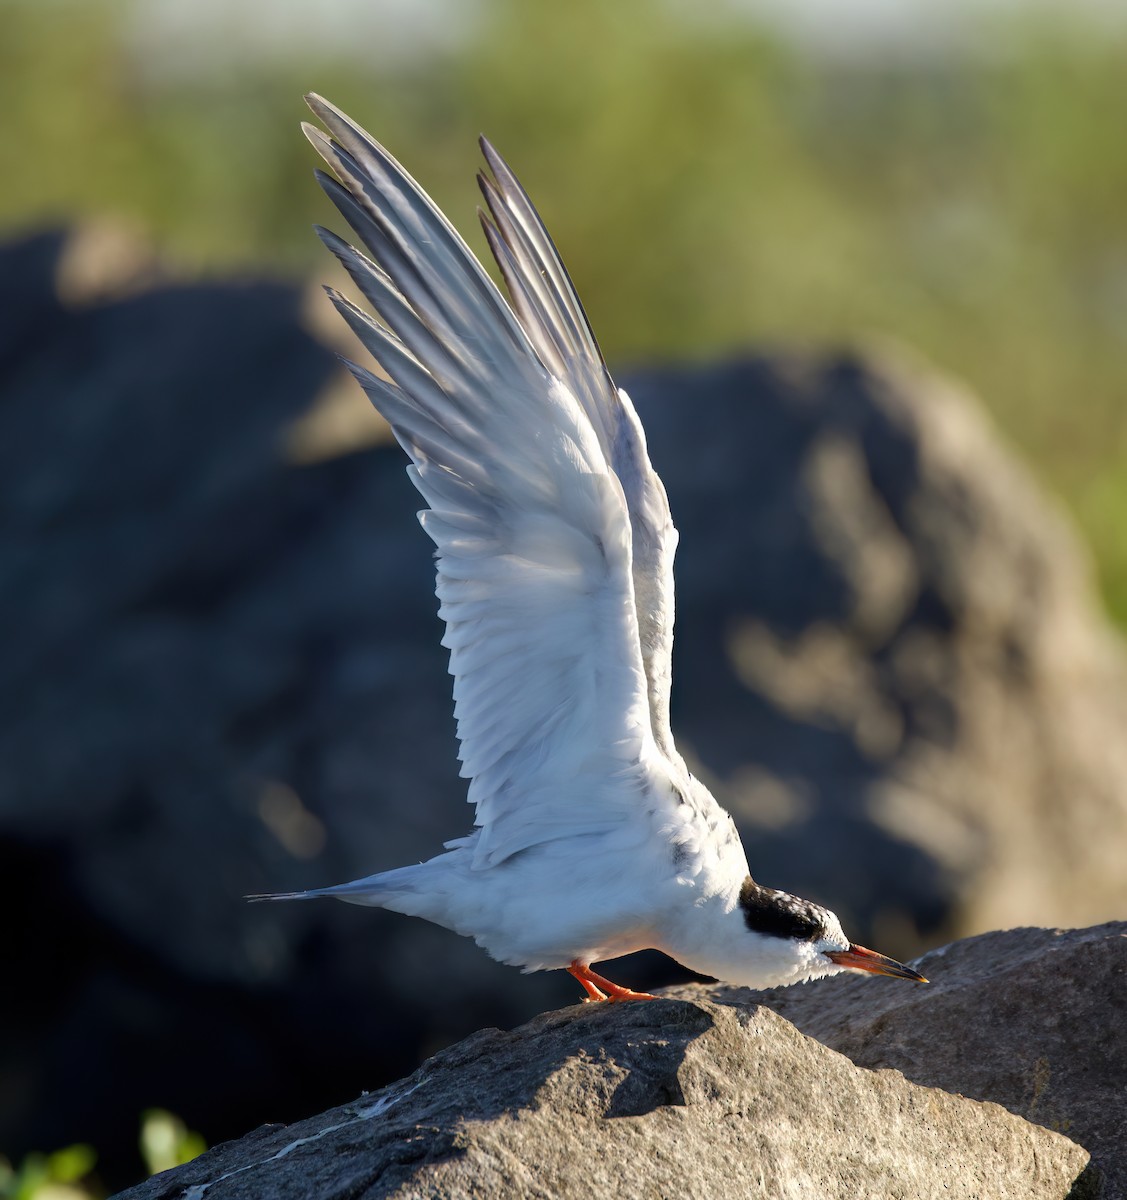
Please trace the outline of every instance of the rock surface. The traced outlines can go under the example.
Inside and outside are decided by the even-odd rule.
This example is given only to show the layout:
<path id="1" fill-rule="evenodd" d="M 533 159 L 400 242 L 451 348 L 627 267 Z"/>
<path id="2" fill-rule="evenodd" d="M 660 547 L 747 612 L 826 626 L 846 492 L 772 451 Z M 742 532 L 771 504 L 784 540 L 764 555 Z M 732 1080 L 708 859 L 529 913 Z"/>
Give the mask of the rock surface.
<path id="1" fill-rule="evenodd" d="M 997 1107 L 911 1084 L 894 1071 L 868 1072 L 806 1037 L 766 1008 L 661 999 L 656 1002 L 572 1009 L 546 1014 L 510 1034 L 487 1030 L 435 1057 L 411 1078 L 358 1102 L 288 1128 L 261 1130 L 124 1193 L 121 1200 L 232 1200 L 265 1196 L 311 1200 L 333 1197 L 613 1197 L 806 1198 L 906 1197 L 1061 1198 L 1071 1195 L 1088 1157 L 1079 1146 Z"/>
<path id="2" fill-rule="evenodd" d="M 20 986 L 0 988 L 0 1145 L 10 1156 L 90 1140 L 111 1186 L 139 1176 L 135 1128 L 141 1109 L 160 1102 L 215 1140 L 403 1075 L 434 1050 L 487 1023 L 509 1026 L 576 995 L 570 978 L 516 976 L 464 940 L 410 919 L 335 905 L 245 907 L 243 893 L 335 882 L 425 856 L 468 827 L 429 552 L 398 448 L 372 444 L 374 417 L 307 329 L 299 290 L 266 284 L 171 285 L 142 263 L 99 283 L 98 254 L 71 255 L 71 237 L 47 235 L 0 250 L 0 618 L 8 634 L 0 661 L 0 906 L 24 918 L 5 927 L 5 974 Z M 965 398 L 921 369 L 870 356 L 809 355 L 638 374 L 628 378 L 681 529 L 674 723 L 686 752 L 739 819 L 757 875 L 836 907 L 854 937 L 903 956 L 938 938 L 1017 921 L 1087 923 L 1127 909 L 1127 678 L 1119 645 L 1094 609 L 1083 551 Z M 354 415 L 328 440 L 310 434 L 329 394 Z M 668 981 L 653 961 L 624 968 L 629 983 Z"/>
<path id="3" fill-rule="evenodd" d="M 1024 929 L 991 933 L 961 941 L 922 956 L 915 964 L 931 980 L 926 987 L 887 986 L 889 981 L 842 976 L 810 986 L 761 992 L 715 987 L 708 994 L 724 1003 L 768 1005 L 811 1036 L 866 1068 L 894 1068 L 916 1083 L 998 1103 L 1033 1122 L 1063 1133 L 1091 1151 L 1093 1164 L 1103 1173 L 1107 1200 L 1127 1195 L 1127 921 L 1082 930 Z M 697 995 L 691 987 L 678 994 Z"/>

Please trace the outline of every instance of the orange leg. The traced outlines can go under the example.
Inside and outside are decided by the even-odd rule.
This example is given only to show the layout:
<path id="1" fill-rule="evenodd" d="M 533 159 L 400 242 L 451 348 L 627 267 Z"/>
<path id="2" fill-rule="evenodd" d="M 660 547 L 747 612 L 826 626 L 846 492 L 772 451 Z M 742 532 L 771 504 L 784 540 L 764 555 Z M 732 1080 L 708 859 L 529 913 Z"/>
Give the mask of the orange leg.
<path id="1" fill-rule="evenodd" d="M 574 960 L 567 969 L 580 983 L 588 993 L 588 1001 L 600 1001 L 617 1002 L 627 1000 L 642 1000 L 657 998 L 649 994 L 635 991 L 622 987 L 595 973 L 586 965 Z"/>
<path id="2" fill-rule="evenodd" d="M 568 969 L 569 973 L 581 984 L 587 993 L 584 1003 L 606 1001 L 608 996 L 603 992 L 582 973 L 584 969 L 575 960 Z"/>

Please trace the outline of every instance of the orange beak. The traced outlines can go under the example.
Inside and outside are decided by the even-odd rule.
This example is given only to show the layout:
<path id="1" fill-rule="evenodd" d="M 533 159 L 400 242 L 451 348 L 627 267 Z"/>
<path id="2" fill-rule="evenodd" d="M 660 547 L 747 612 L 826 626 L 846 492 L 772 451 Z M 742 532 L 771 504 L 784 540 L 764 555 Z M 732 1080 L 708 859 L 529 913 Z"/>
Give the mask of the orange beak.
<path id="1" fill-rule="evenodd" d="M 924 976 L 895 960 L 859 945 L 851 944 L 846 951 L 826 951 L 826 957 L 838 965 L 850 969 L 911 980 L 917 982 L 928 982 Z"/>

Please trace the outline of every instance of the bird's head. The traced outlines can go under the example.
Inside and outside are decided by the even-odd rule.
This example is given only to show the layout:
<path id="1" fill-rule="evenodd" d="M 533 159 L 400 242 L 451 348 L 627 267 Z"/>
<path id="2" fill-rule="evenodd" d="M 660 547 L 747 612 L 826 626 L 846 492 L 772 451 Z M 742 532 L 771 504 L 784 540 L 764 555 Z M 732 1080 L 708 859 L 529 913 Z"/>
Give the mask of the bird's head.
<path id="1" fill-rule="evenodd" d="M 749 876 L 742 886 L 738 900 L 738 910 L 747 931 L 754 939 L 756 964 L 772 964 L 774 976 L 769 983 L 756 981 L 752 986 L 770 986 L 813 979 L 850 970 L 923 982 L 928 982 L 921 974 L 897 961 L 852 942 L 846 937 L 835 914 L 823 907 L 790 894 L 761 886 Z"/>

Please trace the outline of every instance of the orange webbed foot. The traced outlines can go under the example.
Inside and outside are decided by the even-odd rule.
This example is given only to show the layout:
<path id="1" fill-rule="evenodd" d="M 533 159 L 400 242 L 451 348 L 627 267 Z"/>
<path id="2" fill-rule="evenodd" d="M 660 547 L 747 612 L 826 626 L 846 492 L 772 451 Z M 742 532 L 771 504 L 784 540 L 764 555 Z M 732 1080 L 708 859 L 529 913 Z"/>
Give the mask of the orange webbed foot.
<path id="1" fill-rule="evenodd" d="M 586 964 L 574 960 L 567 969 L 570 974 L 580 982 L 588 994 L 586 1002 L 605 1001 L 612 1003 L 630 1000 L 642 1000 L 657 999 L 652 994 L 634 991 L 616 984 L 591 970 Z"/>

